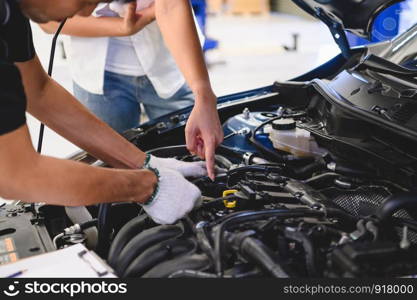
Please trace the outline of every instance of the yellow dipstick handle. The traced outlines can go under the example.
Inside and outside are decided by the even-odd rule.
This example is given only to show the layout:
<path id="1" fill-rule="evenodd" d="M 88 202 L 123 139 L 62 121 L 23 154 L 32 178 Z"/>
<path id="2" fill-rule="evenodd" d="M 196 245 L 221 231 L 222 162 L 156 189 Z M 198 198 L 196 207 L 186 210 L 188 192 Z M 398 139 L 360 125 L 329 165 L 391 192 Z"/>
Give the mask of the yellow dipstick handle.
<path id="1" fill-rule="evenodd" d="M 234 201 L 224 200 L 224 206 L 227 208 L 231 209 L 236 207 L 237 203 L 237 202 L 235 199 Z M 222 197 L 223 195 L 223 199 L 224 198 L 230 195 L 234 194 L 238 192 L 238 190 L 226 190 L 225 192 L 224 190 Z"/>

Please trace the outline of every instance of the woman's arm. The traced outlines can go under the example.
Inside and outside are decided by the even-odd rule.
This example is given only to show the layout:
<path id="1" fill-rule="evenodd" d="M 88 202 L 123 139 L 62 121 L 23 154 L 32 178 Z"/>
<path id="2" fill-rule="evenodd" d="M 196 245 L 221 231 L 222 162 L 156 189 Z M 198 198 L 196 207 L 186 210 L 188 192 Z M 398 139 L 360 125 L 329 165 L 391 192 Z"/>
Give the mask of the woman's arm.
<path id="1" fill-rule="evenodd" d="M 138 32 L 150 23 L 155 20 L 155 9 L 153 5 L 137 12 L 135 3 L 132 3 L 127 6 L 126 14 L 123 18 L 117 17 L 93 17 L 95 16 L 85 17 L 75 16 L 67 21 L 62 31 L 63 34 L 81 37 L 98 37 L 121 36 L 129 36 Z M 59 25 L 59 22 L 48 22 L 50 23 L 40 24 L 40 26 L 44 32 L 51 34 L 55 33 Z"/>
<path id="2" fill-rule="evenodd" d="M 191 8 L 188 0 L 155 0 L 155 10 L 156 18 L 166 43 L 193 92 L 195 96 L 195 106 L 187 123 L 186 130 L 186 134 L 187 146 L 190 152 L 194 153 L 206 159 L 209 176 L 214 179 L 214 158 L 215 148 L 223 141 L 223 133 L 219 119 L 216 105 L 218 100 L 212 90 L 208 73 L 198 36 Z"/>

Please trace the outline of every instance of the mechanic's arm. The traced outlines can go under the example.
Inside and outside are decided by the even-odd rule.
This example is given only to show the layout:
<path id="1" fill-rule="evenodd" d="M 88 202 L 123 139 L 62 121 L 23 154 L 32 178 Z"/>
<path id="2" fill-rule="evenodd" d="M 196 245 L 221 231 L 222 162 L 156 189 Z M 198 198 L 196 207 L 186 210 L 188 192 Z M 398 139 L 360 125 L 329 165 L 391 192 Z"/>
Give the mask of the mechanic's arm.
<path id="1" fill-rule="evenodd" d="M 67 91 L 46 74 L 40 63 L 39 59 L 36 55 L 32 60 L 22 63 L 16 63 L 21 73 L 28 103 L 28 111 L 35 117 L 44 123 L 59 134 L 96 157 L 116 168 L 135 168 L 142 167 L 145 158 L 145 154 L 113 130 L 106 124 L 92 114 Z"/>
<path id="2" fill-rule="evenodd" d="M 135 202 L 144 203 L 151 197 L 157 182 L 155 174 L 148 170 L 124 170 L 108 169 L 89 166 L 81 163 L 57 159 L 40 155 L 36 153 L 31 143 L 27 126 L 23 125 L 16 130 L 0 136 L 0 196 L 7 199 L 17 199 L 30 203 L 42 201 L 49 204 L 71 206 L 90 205 L 99 203 L 122 202 Z"/>
<path id="3" fill-rule="evenodd" d="M 217 98 L 212 90 L 207 69 L 204 61 L 204 57 L 201 48 L 190 5 L 189 0 L 155 0 L 155 10 L 156 18 L 166 43 L 187 81 L 195 96 L 195 106 L 189 119 L 186 128 L 186 132 L 187 146 L 190 152 L 197 154 L 201 157 L 206 159 L 210 177 L 214 179 L 214 156 L 215 148 L 223 141 L 223 133 L 216 108 Z"/>
<path id="4" fill-rule="evenodd" d="M 136 33 L 155 20 L 155 8 L 152 6 L 136 12 L 136 7 L 135 3 L 132 3 L 127 7 L 125 16 L 123 18 L 117 17 L 97 17 L 91 16 L 87 17 L 75 16 L 67 20 L 62 30 L 62 33 L 68 35 L 82 37 L 98 37 L 121 36 L 129 36 Z M 38 25 L 47 33 L 52 34 L 56 32 L 59 26 L 59 22 L 50 22 Z"/>

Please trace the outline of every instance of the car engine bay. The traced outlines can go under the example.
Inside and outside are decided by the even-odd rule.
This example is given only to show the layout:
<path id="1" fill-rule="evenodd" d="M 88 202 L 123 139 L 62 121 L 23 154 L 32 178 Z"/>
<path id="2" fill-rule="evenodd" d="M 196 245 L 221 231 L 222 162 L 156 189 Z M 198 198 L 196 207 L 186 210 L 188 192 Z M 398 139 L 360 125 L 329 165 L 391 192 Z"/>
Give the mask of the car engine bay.
<path id="1" fill-rule="evenodd" d="M 305 83 L 277 83 L 267 88 L 229 97 L 218 104 L 226 139 L 216 152 L 216 165 L 219 171 L 214 182 L 207 177 L 189 179 L 202 191 L 202 204 L 181 221 L 173 225 L 158 225 L 152 222 L 136 203 L 103 204 L 98 207 L 89 207 L 88 212 L 95 218 L 77 230 L 68 229 L 75 224 L 65 208 L 46 205 L 32 206 L 26 204 L 19 208 L 1 207 L 1 219 L 13 220 L 36 233 L 36 240 L 29 241 L 30 232 L 15 230 L 15 243 L 21 258 L 82 242 L 98 253 L 115 271 L 119 277 L 170 278 L 209 278 L 312 277 L 414 277 L 417 273 L 417 223 L 415 187 L 416 175 L 415 142 L 407 136 L 390 132 L 380 124 L 361 119 L 329 99 L 313 82 Z M 189 112 L 185 111 L 167 116 L 126 133 L 126 138 L 149 153 L 161 157 L 173 157 L 185 161 L 195 161 L 200 159 L 189 154 L 184 144 L 183 128 Z M 85 152 L 71 158 L 90 164 L 97 164 L 96 160 Z M 97 226 L 96 235 L 88 235 L 84 229 Z"/>
<path id="2" fill-rule="evenodd" d="M 140 205 L 133 203 L 115 203 L 89 207 L 67 208 L 39 203 L 35 205 L 21 203 L 0 206 L 0 247 L 9 251 L 0 255 L 0 265 L 80 243 L 93 250 L 114 269 L 116 275 L 123 278 L 320 278 L 417 277 L 417 127 L 416 41 L 417 25 L 403 35 L 390 42 L 353 49 L 342 47 L 342 53 L 324 65 L 290 81 L 218 98 L 218 109 L 225 136 L 224 142 L 217 148 L 215 160 L 218 172 L 214 182 L 207 177 L 189 178 L 202 192 L 202 203 L 185 218 L 172 225 L 158 225 L 147 216 Z M 192 108 L 186 108 L 144 124 L 125 133 L 125 138 L 142 150 L 159 157 L 172 157 L 184 161 L 199 161 L 198 157 L 190 155 L 185 145 L 184 128 Z M 333 35 L 338 39 L 343 31 L 325 10 L 311 10 L 311 14 L 316 14 L 329 23 Z M 96 166 L 106 166 L 86 152 L 79 152 L 69 159 Z M 361 29 L 355 18 L 350 19 L 350 29 Z M 302 1 L 316 6 L 316 1 Z M 376 6 L 385 1 L 376 1 L 371 4 Z M 332 2 L 322 1 L 321 7 Z"/>

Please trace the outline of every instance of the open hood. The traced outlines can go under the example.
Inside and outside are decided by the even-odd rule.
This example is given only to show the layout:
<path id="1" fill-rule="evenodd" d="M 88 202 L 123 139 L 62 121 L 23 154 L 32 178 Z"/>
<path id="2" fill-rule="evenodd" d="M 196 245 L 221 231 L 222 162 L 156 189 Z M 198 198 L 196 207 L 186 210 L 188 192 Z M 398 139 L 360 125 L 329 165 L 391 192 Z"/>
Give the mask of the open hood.
<path id="1" fill-rule="evenodd" d="M 311 15 L 323 21 L 330 29 L 335 40 L 346 57 L 350 54 L 350 48 L 345 34 L 345 30 L 363 38 L 370 40 L 373 24 L 377 16 L 386 8 L 404 0 L 293 0 L 293 2 Z"/>

